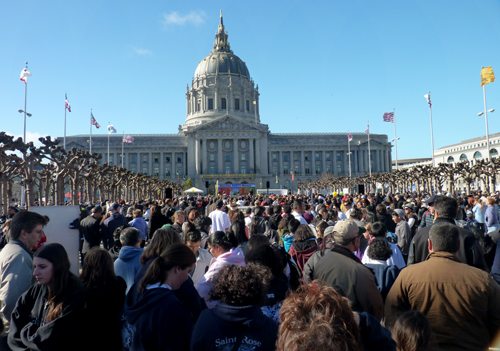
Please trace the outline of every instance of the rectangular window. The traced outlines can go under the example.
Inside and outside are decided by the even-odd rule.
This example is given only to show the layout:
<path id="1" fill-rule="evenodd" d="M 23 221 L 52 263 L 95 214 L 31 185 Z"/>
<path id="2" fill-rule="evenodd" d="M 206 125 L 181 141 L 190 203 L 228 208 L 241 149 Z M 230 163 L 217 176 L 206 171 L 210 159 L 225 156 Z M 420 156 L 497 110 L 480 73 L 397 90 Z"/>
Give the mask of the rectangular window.
<path id="1" fill-rule="evenodd" d="M 250 101 L 248 100 L 246 100 L 246 110 L 247 112 L 250 111 Z"/>
<path id="2" fill-rule="evenodd" d="M 221 98 L 221 109 L 224 110 L 228 107 L 225 105 L 227 105 L 226 98 Z"/>
<path id="3" fill-rule="evenodd" d="M 196 112 L 199 112 L 201 109 L 201 100 L 197 100 L 196 105 Z"/>
<path id="4" fill-rule="evenodd" d="M 213 98 L 208 98 L 208 110 L 213 110 L 214 108 L 214 102 Z"/>
<path id="5" fill-rule="evenodd" d="M 235 105 L 235 110 L 240 110 L 240 100 L 237 98 L 236 97 L 234 101 Z"/>

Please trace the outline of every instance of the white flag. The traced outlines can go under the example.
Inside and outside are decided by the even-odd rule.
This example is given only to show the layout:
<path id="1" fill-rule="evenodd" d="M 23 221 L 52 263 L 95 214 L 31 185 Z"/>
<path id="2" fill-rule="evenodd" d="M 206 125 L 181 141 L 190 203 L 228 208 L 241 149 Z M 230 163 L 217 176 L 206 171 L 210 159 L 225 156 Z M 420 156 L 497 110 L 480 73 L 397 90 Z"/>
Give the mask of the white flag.
<path id="1" fill-rule="evenodd" d="M 27 67 L 26 67 L 24 68 L 23 68 L 20 74 L 20 80 L 24 82 L 25 83 L 27 83 L 29 75 L 30 76 L 31 76 L 31 72 L 29 71 Z"/>
<path id="2" fill-rule="evenodd" d="M 425 93 L 424 97 L 426 100 L 430 108 L 432 107 L 432 105 L 430 93 L 426 94 Z"/>
<path id="3" fill-rule="evenodd" d="M 113 125 L 109 124 L 107 128 L 108 129 L 108 133 L 110 134 L 114 134 L 118 132 L 117 131 L 114 127 Z"/>

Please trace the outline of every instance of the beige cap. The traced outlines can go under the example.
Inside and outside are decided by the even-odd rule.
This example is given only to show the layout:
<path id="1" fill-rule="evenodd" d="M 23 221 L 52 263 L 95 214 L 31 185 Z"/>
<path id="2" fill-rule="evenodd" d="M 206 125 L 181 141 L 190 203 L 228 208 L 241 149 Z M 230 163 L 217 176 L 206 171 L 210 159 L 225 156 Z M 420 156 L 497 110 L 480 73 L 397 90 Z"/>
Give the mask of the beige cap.
<path id="1" fill-rule="evenodd" d="M 333 234 L 335 243 L 342 245 L 348 244 L 352 240 L 360 235 L 360 231 L 357 224 L 351 221 L 340 221 L 335 224 L 333 230 Z"/>

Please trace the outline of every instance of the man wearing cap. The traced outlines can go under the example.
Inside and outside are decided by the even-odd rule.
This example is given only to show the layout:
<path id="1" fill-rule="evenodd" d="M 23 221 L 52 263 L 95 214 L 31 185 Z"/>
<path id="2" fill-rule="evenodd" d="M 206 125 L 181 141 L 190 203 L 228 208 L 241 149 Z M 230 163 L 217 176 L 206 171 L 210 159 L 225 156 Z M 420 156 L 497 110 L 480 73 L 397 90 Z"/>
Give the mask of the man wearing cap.
<path id="1" fill-rule="evenodd" d="M 217 231 L 221 231 L 225 232 L 230 226 L 231 225 L 229 217 L 227 213 L 221 210 L 224 204 L 223 200 L 218 200 L 216 203 L 216 208 L 214 211 L 210 212 L 209 217 L 211 219 L 212 223 L 210 234 L 211 234 Z"/>
<path id="2" fill-rule="evenodd" d="M 405 212 L 401 209 L 395 209 L 392 213 L 392 218 L 396 225 L 396 229 L 395 233 L 397 237 L 397 244 L 400 249 L 402 253 L 404 258 L 407 259 L 409 250 L 409 246 L 411 238 L 410 239 L 411 233 L 411 229 L 406 221 Z"/>
<path id="3" fill-rule="evenodd" d="M 484 270 L 488 270 L 484 257 L 483 251 L 476 240 L 473 234 L 465 228 L 459 228 L 459 237 L 460 243 L 458 251 L 456 255 L 459 261 Z M 431 226 L 420 228 L 410 243 L 409 255 L 407 264 L 409 265 L 421 262 L 426 260 L 429 254 L 428 245 L 429 233 Z M 433 225 L 439 223 L 449 223 L 455 225 L 455 219 L 458 207 L 458 203 L 454 198 L 445 196 L 435 196 L 434 208 L 435 218 Z"/>
<path id="4" fill-rule="evenodd" d="M 91 214 L 86 217 L 80 221 L 80 230 L 83 236 L 84 241 L 82 249 L 82 263 L 85 254 L 93 247 L 99 246 L 102 239 L 102 235 L 100 223 L 103 215 L 103 210 L 101 206 L 96 206 L 91 209 Z"/>
<path id="5" fill-rule="evenodd" d="M 359 249 L 362 233 L 356 224 L 351 221 L 339 221 L 331 230 L 329 226 L 325 231 L 325 235 L 332 233 L 333 237 L 335 243 L 331 249 L 325 250 L 324 255 L 320 257 L 315 256 L 311 257 L 317 261 L 307 267 L 304 271 L 304 275 L 308 275 L 306 279 L 322 281 L 334 288 L 351 301 L 353 310 L 360 312 L 368 312 L 380 320 L 383 315 L 383 302 L 379 291 L 378 291 L 373 273 L 361 263 L 361 261 L 352 253 Z"/>
<path id="6" fill-rule="evenodd" d="M 430 326 L 432 337 L 428 350 L 487 350 L 500 328 L 500 287 L 488 273 L 464 264 L 457 259 L 456 254 L 460 245 L 460 228 L 454 224 L 436 220 L 429 232 L 428 249 L 430 253 L 428 259 L 424 262 L 409 266 L 401 271 L 388 294 L 385 304 L 385 321 L 387 326 L 391 326 L 399 315 L 410 310 L 418 311 L 427 317 Z M 436 199 L 436 213 L 439 213 L 438 206 L 438 200 Z"/>
<path id="7" fill-rule="evenodd" d="M 424 212 L 419 227 L 421 228 L 426 227 L 430 227 L 432 224 L 434 220 L 434 203 L 436 196 L 434 195 L 430 197 L 424 202 L 428 209 L 428 210 Z"/>

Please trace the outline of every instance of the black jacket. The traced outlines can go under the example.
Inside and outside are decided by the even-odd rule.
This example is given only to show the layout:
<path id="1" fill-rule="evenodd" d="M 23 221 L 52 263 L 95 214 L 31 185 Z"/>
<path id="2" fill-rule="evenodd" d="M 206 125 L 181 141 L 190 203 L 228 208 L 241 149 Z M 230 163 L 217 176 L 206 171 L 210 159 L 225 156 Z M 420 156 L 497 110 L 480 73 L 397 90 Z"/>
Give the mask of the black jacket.
<path id="1" fill-rule="evenodd" d="M 99 246 L 102 238 L 101 228 L 99 219 L 94 218 L 91 214 L 80 221 L 80 226 L 79 228 L 84 238 L 83 251 L 85 254 L 91 247 Z"/>
<path id="2" fill-rule="evenodd" d="M 129 323 L 135 327 L 135 331 L 131 351 L 184 351 L 189 349 L 189 342 L 193 325 L 189 312 L 171 290 L 166 288 L 152 288 L 144 291 L 137 303 L 127 311 L 126 316 Z"/>
<path id="3" fill-rule="evenodd" d="M 263 315 L 258 306 L 231 306 L 223 303 L 219 303 L 212 309 L 207 309 L 202 312 L 194 328 L 191 340 L 191 351 L 237 350 L 252 350 L 256 351 L 275 350 L 275 344 L 277 336 L 277 326 L 271 319 Z M 234 348 L 236 343 L 240 343 L 240 347 Z"/>
<path id="4" fill-rule="evenodd" d="M 489 270 L 485 261 L 483 251 L 476 240 L 472 232 L 465 228 L 459 227 L 459 234 L 460 246 L 456 256 L 461 262 L 486 271 Z M 408 265 L 418 263 L 426 260 L 429 254 L 428 247 L 429 232 L 432 226 L 420 227 L 410 244 L 408 260 Z M 456 225 L 454 219 L 442 218 L 436 218 L 433 223 L 448 223 Z"/>

